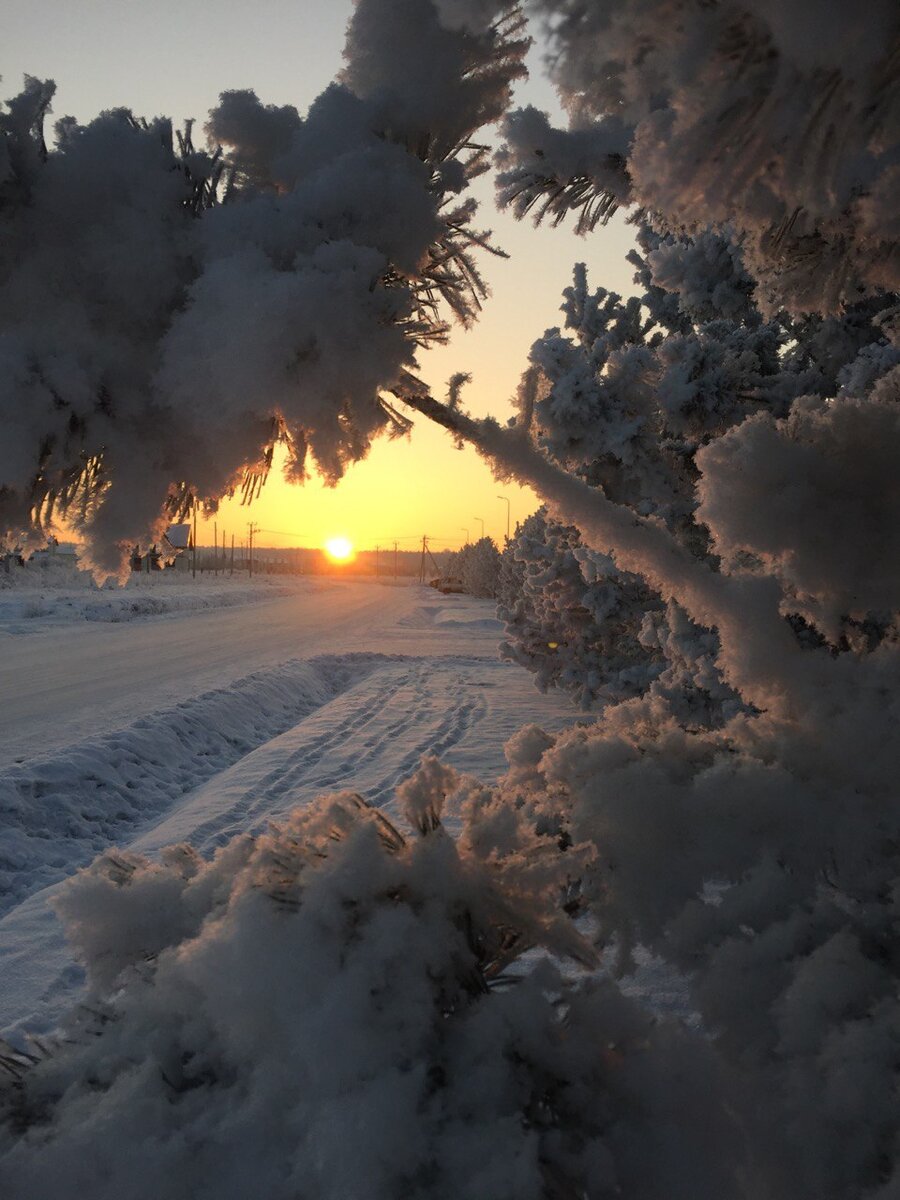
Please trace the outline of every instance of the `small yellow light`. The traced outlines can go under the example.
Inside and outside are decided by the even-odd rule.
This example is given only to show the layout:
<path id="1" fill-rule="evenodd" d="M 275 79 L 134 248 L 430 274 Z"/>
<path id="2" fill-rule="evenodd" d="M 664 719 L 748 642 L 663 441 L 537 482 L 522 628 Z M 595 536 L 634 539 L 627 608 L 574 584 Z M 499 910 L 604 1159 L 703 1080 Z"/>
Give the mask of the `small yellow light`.
<path id="1" fill-rule="evenodd" d="M 557 649 L 558 647 L 558 643 L 556 642 L 548 642 L 547 644 L 550 649 Z"/>

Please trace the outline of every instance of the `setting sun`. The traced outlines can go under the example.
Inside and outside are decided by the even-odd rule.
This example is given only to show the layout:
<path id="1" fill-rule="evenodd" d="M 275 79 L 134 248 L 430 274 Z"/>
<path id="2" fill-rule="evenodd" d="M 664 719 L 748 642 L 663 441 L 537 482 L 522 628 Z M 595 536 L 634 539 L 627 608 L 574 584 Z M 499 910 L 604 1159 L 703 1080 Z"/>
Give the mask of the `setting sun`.
<path id="1" fill-rule="evenodd" d="M 327 540 L 324 545 L 325 551 L 332 560 L 338 562 L 345 562 L 350 560 L 353 556 L 354 551 L 351 541 L 345 537 L 334 537 Z"/>

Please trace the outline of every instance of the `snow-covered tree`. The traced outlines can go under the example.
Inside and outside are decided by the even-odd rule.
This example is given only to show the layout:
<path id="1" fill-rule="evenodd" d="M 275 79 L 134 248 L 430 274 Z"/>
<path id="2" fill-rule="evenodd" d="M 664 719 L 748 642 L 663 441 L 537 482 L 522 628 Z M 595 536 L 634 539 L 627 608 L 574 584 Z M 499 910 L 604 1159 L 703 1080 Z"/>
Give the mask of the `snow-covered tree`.
<path id="1" fill-rule="evenodd" d="M 607 686 L 617 665 L 579 634 L 592 623 L 590 587 L 601 562 L 608 582 L 633 579 L 649 593 L 642 617 L 660 632 L 645 648 L 673 663 L 673 629 L 701 642 L 684 660 L 716 685 L 715 721 L 699 719 L 651 681 L 644 697 L 608 706 L 597 723 L 549 740 L 538 765 L 549 794 L 569 801 L 574 834 L 595 844 L 601 865 L 589 880 L 596 918 L 626 964 L 637 940 L 683 970 L 720 1059 L 740 1078 L 740 1118 L 753 1150 L 743 1194 L 771 1197 L 888 1196 L 897 1185 L 896 1050 L 899 969 L 893 925 L 900 866 L 896 797 L 900 586 L 896 571 L 897 472 L 900 450 L 897 298 L 876 273 L 897 260 L 894 238 L 868 278 L 851 231 L 840 245 L 847 291 L 834 292 L 826 231 L 796 273 L 789 253 L 780 254 L 775 273 L 739 202 L 699 216 L 723 227 L 688 239 L 675 233 L 693 196 L 683 171 L 704 160 L 672 153 L 668 181 L 682 179 L 685 191 L 644 234 L 638 263 L 645 294 L 629 303 L 577 286 L 566 299 L 567 337 L 553 330 L 534 347 L 514 432 L 441 411 L 434 416 L 483 447 L 488 459 L 544 494 L 552 531 L 521 558 L 527 597 L 568 593 L 541 633 L 575 627 L 574 686 L 585 690 L 597 665 Z M 585 78 L 604 88 L 611 76 L 584 57 Z M 794 319 L 777 310 L 779 301 L 821 312 Z M 836 164 L 829 160 L 816 182 L 828 198 Z M 573 18 L 589 20 L 607 6 L 571 6 Z M 770 111 L 784 121 L 791 106 L 781 99 Z M 636 633 L 642 605 L 635 602 L 629 629 Z M 725 6 L 702 10 L 717 20 Z"/>
<path id="2" fill-rule="evenodd" d="M 566 304 L 568 338 L 553 331 L 535 345 L 515 430 L 472 420 L 425 397 L 419 407 L 480 448 L 502 473 L 530 484 L 544 497 L 557 541 L 547 582 L 571 586 L 574 563 L 609 562 L 620 580 L 633 578 L 652 598 L 644 610 L 661 635 L 646 648 L 674 662 L 673 629 L 700 642 L 684 659 L 693 668 L 702 656 L 718 702 L 699 718 L 651 682 L 645 696 L 607 707 L 596 723 L 549 740 L 537 764 L 548 793 L 569 804 L 574 835 L 596 845 L 600 865 L 589 881 L 595 916 L 627 965 L 636 940 L 686 972 L 698 1011 L 721 1061 L 740 1081 L 740 1120 L 753 1150 L 741 1193 L 766 1197 L 889 1196 L 900 1178 L 896 1095 L 899 964 L 893 927 L 900 866 L 896 796 L 900 589 L 896 549 L 900 379 L 894 234 L 875 250 L 853 222 L 880 186 L 873 180 L 837 234 L 824 216 L 799 260 L 787 227 L 776 255 L 753 214 L 733 194 L 718 212 L 703 208 L 689 182 L 706 149 L 679 157 L 680 141 L 669 139 L 670 168 L 659 178 L 684 190 L 668 203 L 657 192 L 639 266 L 646 294 L 627 303 L 577 285 Z M 789 172 L 782 191 L 814 185 L 828 204 L 848 182 L 837 151 L 851 153 L 853 114 L 844 141 L 818 162 L 816 178 Z M 779 154 L 810 125 L 793 119 L 794 102 L 775 89 L 766 108 L 736 102 L 730 121 L 781 120 L 786 130 Z M 685 73 L 682 110 L 701 127 L 719 99 L 705 72 Z M 618 82 L 588 40 L 572 36 L 566 49 L 582 56 L 584 96 Z M 654 97 L 654 39 L 665 39 L 660 27 L 633 71 Z M 567 207 L 579 192 L 561 173 L 544 194 Z M 746 161 L 751 203 L 768 183 L 752 154 Z M 572 26 L 600 18 L 611 6 L 571 5 Z M 713 5 L 684 11 L 700 22 L 733 16 L 735 8 Z M 682 236 L 686 207 L 719 229 Z M 876 150 L 883 166 L 895 152 L 883 127 Z M 650 16 L 662 6 L 624 4 L 618 13 Z M 818 122 L 808 91 L 797 87 L 797 103 Z M 726 157 L 717 193 L 735 184 Z M 458 4 L 468 19 L 491 6 Z M 824 15 L 847 29 L 846 16 L 829 7 Z M 592 660 L 571 657 L 588 679 Z M 639 128 L 632 155 L 649 145 Z M 732 77 L 718 66 L 721 91 Z"/>
<path id="3" fill-rule="evenodd" d="M 100 573 L 121 571 L 131 544 L 156 540 L 165 522 L 183 514 L 195 495 L 211 507 L 234 488 L 265 475 L 276 438 L 288 444 L 290 477 L 303 480 L 309 454 L 328 482 L 365 455 L 375 435 L 408 428 L 391 401 L 416 365 L 416 350 L 446 336 L 446 314 L 468 323 L 486 293 L 471 251 L 488 243 L 473 225 L 474 204 L 463 195 L 471 179 L 486 167 L 486 149 L 470 140 L 479 127 L 502 116 L 525 49 L 513 17 L 477 37 L 443 28 L 432 6 L 412 0 L 360 0 L 348 31 L 345 71 L 302 118 L 293 107 L 264 106 L 252 92 L 225 92 L 206 125 L 209 154 L 162 120 L 148 125 L 125 110 L 108 111 L 84 127 L 68 116 L 56 123 L 56 144 L 48 151 L 42 132 L 54 85 L 31 79 L 0 115 L 0 364 L 0 401 L 6 430 L 0 457 L 0 529 L 11 536 L 39 530 L 55 508 L 72 518 L 85 538 L 87 559 Z"/>
<path id="4" fill-rule="evenodd" d="M 492 538 L 484 537 L 473 543 L 467 544 L 449 558 L 447 570 L 449 575 L 459 578 L 463 584 L 467 593 L 480 598 L 496 598 L 499 583 L 500 553 Z"/>
<path id="5" fill-rule="evenodd" d="M 559 486 L 556 521 L 543 511 L 528 520 L 507 551 L 518 567 L 501 599 L 508 622 L 507 653 L 537 671 L 538 683 L 568 687 L 584 702 L 607 705 L 597 723 L 547 741 L 538 765 L 548 793 L 569 800 L 573 832 L 597 846 L 601 864 L 590 880 L 594 915 L 627 964 L 631 946 L 641 941 L 685 973 L 718 1053 L 741 1078 L 742 1117 L 755 1150 L 756 1196 L 888 1195 L 898 1176 L 894 1093 L 898 968 L 891 926 L 900 867 L 893 779 L 896 767 L 899 584 L 894 572 L 900 385 L 897 297 L 886 295 L 846 308 L 840 317 L 762 320 L 738 252 L 711 235 L 688 241 L 645 231 L 636 255 L 642 314 L 601 290 L 590 297 L 579 274 L 564 306 L 568 337 L 553 329 L 535 344 L 521 394 L 522 424 L 542 452 L 633 513 L 633 530 L 668 530 L 673 573 L 619 569 L 639 559 L 626 525 L 598 539 L 585 495 Z M 747 586 L 744 629 L 723 610 L 718 620 L 702 619 L 692 587 L 678 582 L 681 550 L 729 588 Z M 756 626 L 751 587 L 768 586 L 782 625 Z M 643 697 L 615 705 L 628 688 Z M 573 527 L 574 499 L 586 519 Z M 587 338 L 583 313 L 594 315 Z M 630 645 L 637 663 L 621 660 Z"/>
<path id="6" fill-rule="evenodd" d="M 829 399 L 867 384 L 900 361 L 881 328 L 896 299 L 891 295 L 856 304 L 839 318 L 796 320 L 783 313 L 765 322 L 754 303 L 755 289 L 733 244 L 708 232 L 695 239 L 662 237 L 645 225 L 639 232 L 640 252 L 630 252 L 640 292 L 628 302 L 602 288 L 591 294 L 581 266 L 564 302 L 565 330 L 551 329 L 531 347 L 531 368 L 519 393 L 522 417 L 548 455 L 610 496 L 667 526 L 679 543 L 701 560 L 716 564 L 707 524 L 697 519 L 698 503 L 709 485 L 697 489 L 697 455 L 750 417 L 786 418 L 796 397 Z M 501 614 L 508 622 L 506 654 L 536 672 L 540 687 L 556 684 L 574 692 L 584 707 L 648 691 L 680 699 L 684 720 L 714 722 L 736 712 L 737 699 L 716 668 L 716 634 L 697 627 L 677 604 L 666 604 L 635 575 L 620 572 L 610 554 L 583 545 L 577 529 L 554 524 L 542 511 L 528 521 L 505 553 L 524 568 L 500 594 Z M 793 586 L 788 604 L 799 633 L 843 649 L 861 636 L 881 636 L 887 623 L 873 592 L 869 609 L 853 613 L 849 596 L 833 598 L 829 614 L 802 586 Z M 735 520 L 731 504 L 740 476 L 735 474 L 716 502 L 727 496 L 727 521 Z M 842 520 L 849 525 L 862 519 L 848 495 Z M 772 494 L 789 492 L 785 469 L 770 484 Z M 752 552 L 741 544 L 732 551 L 739 559 Z M 784 507 L 796 505 L 796 495 L 786 496 Z"/>
<path id="7" fill-rule="evenodd" d="M 498 591 L 498 615 L 507 624 L 500 654 L 534 672 L 537 685 L 542 691 L 554 686 L 570 692 L 579 705 L 588 710 L 600 702 L 643 693 L 666 665 L 660 655 L 648 651 L 639 640 L 642 622 L 661 612 L 661 607 L 635 577 L 620 578 L 610 557 L 595 554 L 582 545 L 577 529 L 551 521 L 543 508 L 526 519 L 504 551 L 505 569 L 500 571 Z"/>

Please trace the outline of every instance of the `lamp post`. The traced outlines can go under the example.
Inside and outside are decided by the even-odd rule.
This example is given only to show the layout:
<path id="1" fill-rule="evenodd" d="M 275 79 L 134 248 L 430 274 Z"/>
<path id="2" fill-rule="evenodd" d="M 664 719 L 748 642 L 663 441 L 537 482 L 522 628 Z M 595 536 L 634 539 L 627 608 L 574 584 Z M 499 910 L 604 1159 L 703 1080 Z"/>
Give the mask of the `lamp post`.
<path id="1" fill-rule="evenodd" d="M 506 537 L 507 542 L 509 541 L 510 533 L 510 502 L 509 497 L 498 495 L 497 498 L 506 502 L 507 508 Z"/>
<path id="2" fill-rule="evenodd" d="M 484 522 L 482 518 L 476 516 L 476 517 L 472 518 L 480 522 L 481 526 L 481 538 L 484 539 Z"/>
<path id="3" fill-rule="evenodd" d="M 460 527 L 465 534 L 465 545 L 469 545 L 469 532 L 468 528 L 464 527 Z"/>

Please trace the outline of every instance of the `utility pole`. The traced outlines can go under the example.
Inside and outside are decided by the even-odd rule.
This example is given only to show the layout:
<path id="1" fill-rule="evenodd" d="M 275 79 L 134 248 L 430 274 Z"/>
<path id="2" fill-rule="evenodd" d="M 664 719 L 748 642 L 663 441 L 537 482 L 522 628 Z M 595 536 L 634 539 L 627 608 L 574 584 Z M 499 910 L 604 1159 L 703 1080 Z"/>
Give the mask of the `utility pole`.
<path id="1" fill-rule="evenodd" d="M 398 554 L 398 545 L 397 541 L 394 541 L 394 580 L 396 583 L 398 576 L 397 570 Z"/>
<path id="2" fill-rule="evenodd" d="M 253 540 L 255 529 L 255 522 L 248 522 L 249 538 L 248 537 L 249 552 L 249 578 L 252 578 L 253 574 Z"/>
<path id="3" fill-rule="evenodd" d="M 506 536 L 506 540 L 508 543 L 510 536 L 510 502 L 508 497 L 499 495 L 496 497 L 501 500 L 505 501 L 507 508 Z"/>
<path id="4" fill-rule="evenodd" d="M 193 511 L 192 558 L 192 578 L 196 580 L 197 550 L 197 498 L 195 494 L 194 498 Z"/>
<path id="5" fill-rule="evenodd" d="M 476 517 L 472 518 L 480 522 L 481 526 L 481 539 L 484 540 L 484 522 L 482 518 L 476 516 Z"/>
<path id="6" fill-rule="evenodd" d="M 233 577 L 234 571 L 234 554 L 235 546 L 234 533 L 231 536 L 231 552 L 230 569 L 230 573 Z"/>
<path id="7" fill-rule="evenodd" d="M 214 562 L 213 560 L 214 573 L 217 578 L 218 575 L 218 545 L 217 522 L 214 522 Z"/>
<path id="8" fill-rule="evenodd" d="M 423 534 L 419 579 L 420 583 L 424 585 L 425 577 L 425 560 L 427 545 L 427 536 Z"/>

